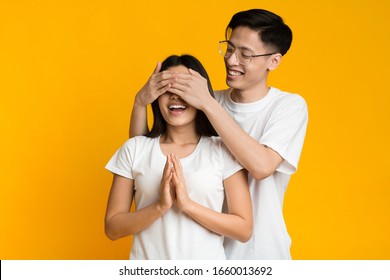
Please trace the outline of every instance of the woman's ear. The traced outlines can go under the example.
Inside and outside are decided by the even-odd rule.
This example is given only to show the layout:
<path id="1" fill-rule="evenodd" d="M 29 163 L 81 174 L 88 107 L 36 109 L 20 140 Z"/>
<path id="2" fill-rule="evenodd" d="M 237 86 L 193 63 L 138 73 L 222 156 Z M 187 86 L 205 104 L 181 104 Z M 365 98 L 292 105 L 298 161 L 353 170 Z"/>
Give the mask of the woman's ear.
<path id="1" fill-rule="evenodd" d="M 270 71 L 275 70 L 279 65 L 282 59 L 282 55 L 280 53 L 276 53 L 276 54 L 271 55 L 270 59 L 268 61 L 268 65 L 267 69 Z"/>

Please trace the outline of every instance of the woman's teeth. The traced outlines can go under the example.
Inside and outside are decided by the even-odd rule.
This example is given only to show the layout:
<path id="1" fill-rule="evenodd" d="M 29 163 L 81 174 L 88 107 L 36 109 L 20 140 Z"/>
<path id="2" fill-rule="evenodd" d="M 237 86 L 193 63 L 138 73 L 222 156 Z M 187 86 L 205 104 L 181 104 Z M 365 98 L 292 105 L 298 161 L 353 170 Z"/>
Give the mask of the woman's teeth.
<path id="1" fill-rule="evenodd" d="M 169 108 L 171 110 L 182 110 L 186 109 L 186 106 L 182 105 L 170 105 Z"/>

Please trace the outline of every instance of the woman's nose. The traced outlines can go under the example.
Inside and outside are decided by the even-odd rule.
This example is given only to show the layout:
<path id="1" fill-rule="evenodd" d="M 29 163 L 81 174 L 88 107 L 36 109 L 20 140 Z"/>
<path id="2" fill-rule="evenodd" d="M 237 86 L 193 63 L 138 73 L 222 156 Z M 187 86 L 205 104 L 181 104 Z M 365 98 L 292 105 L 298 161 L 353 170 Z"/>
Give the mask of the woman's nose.
<path id="1" fill-rule="evenodd" d="M 169 98 L 169 99 L 173 100 L 177 100 L 182 98 L 181 97 L 175 94 L 171 94 Z"/>

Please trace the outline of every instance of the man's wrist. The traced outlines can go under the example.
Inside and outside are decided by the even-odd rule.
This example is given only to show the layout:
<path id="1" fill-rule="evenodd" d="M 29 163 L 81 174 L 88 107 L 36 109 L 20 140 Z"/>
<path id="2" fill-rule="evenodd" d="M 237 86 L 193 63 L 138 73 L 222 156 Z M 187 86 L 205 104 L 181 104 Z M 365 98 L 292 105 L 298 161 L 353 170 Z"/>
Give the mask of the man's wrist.
<path id="1" fill-rule="evenodd" d="M 143 104 L 143 102 L 139 99 L 141 99 L 138 94 L 137 94 L 134 101 L 134 107 L 143 108 L 147 106 L 148 105 Z"/>
<path id="2" fill-rule="evenodd" d="M 213 98 L 212 98 L 206 102 L 201 110 L 207 115 L 208 113 L 212 113 L 215 110 L 216 106 L 219 106 L 219 103 Z"/>

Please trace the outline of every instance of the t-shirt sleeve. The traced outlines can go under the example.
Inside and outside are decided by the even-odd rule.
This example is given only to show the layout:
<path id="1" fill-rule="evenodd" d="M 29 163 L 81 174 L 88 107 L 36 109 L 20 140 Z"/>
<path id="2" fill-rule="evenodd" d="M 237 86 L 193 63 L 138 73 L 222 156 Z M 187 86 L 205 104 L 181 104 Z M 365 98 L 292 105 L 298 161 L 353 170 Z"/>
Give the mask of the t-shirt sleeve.
<path id="1" fill-rule="evenodd" d="M 298 163 L 302 149 L 308 121 L 308 116 L 307 105 L 303 98 L 298 95 L 294 94 L 282 101 L 275 109 L 270 116 L 261 138 L 259 142 L 271 148 L 279 154 L 284 160 L 281 165 L 277 169 L 277 171 L 288 174 L 294 173 L 298 167 Z"/>
<path id="2" fill-rule="evenodd" d="M 243 169 L 242 165 L 239 163 L 229 151 L 225 145 L 221 142 L 221 150 L 224 168 L 223 169 L 223 180 L 227 179 L 228 178 L 240 170 Z"/>
<path id="3" fill-rule="evenodd" d="M 136 144 L 136 139 L 133 138 L 126 141 L 115 153 L 111 158 L 105 167 L 105 168 L 113 173 L 130 179 L 134 179 L 133 177 L 132 170 L 134 159 L 135 150 Z"/>
<path id="4" fill-rule="evenodd" d="M 229 96 L 230 90 L 229 92 L 229 88 L 228 90 L 220 90 L 214 91 L 214 97 L 217 102 L 222 106 L 226 101 L 227 96 Z"/>

